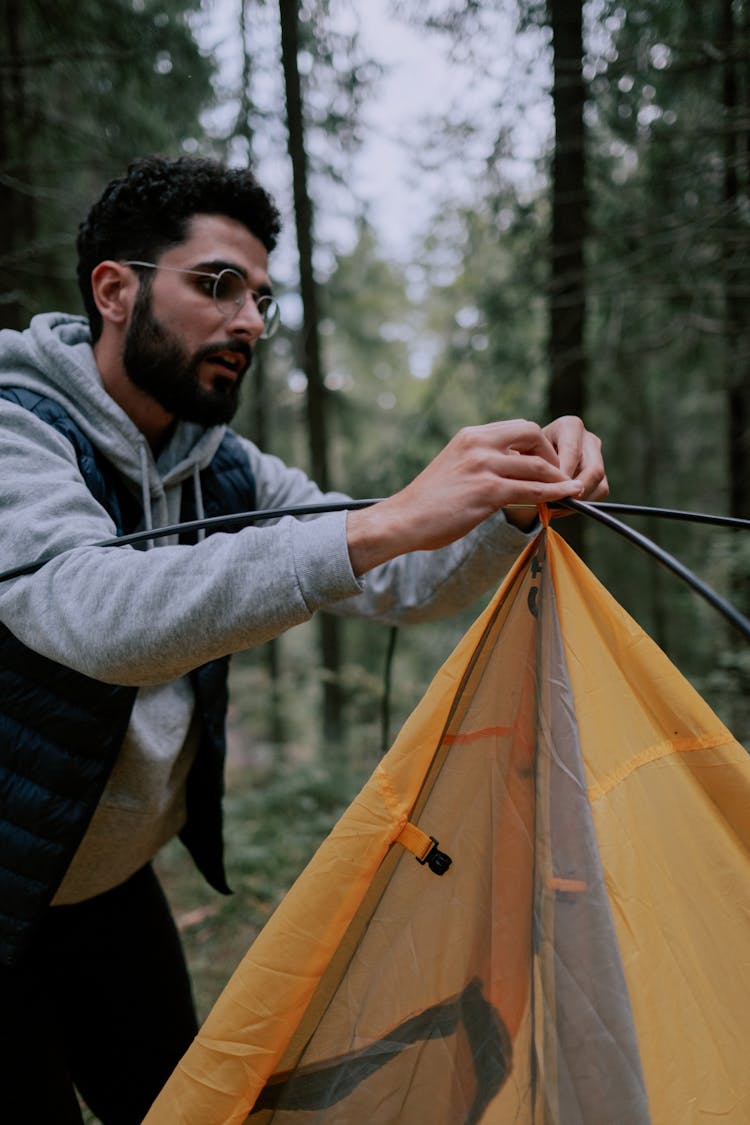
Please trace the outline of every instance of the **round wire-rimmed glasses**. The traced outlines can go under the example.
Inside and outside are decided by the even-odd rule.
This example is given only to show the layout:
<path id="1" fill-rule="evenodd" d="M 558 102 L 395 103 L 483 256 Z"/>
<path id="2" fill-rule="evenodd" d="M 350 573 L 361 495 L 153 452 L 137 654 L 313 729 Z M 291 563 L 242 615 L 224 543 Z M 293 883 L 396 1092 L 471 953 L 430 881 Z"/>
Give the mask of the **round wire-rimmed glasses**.
<path id="1" fill-rule="evenodd" d="M 227 321 L 233 318 L 244 306 L 250 295 L 263 321 L 264 327 L 259 339 L 268 339 L 274 335 L 280 325 L 280 309 L 276 299 L 270 295 L 257 293 L 249 288 L 247 281 L 238 271 L 228 267 L 218 273 L 165 266 L 158 263 L 132 260 L 124 262 L 127 266 L 155 269 L 160 269 L 187 274 L 206 279 L 212 285 L 204 290 L 212 298 L 217 309 Z"/>

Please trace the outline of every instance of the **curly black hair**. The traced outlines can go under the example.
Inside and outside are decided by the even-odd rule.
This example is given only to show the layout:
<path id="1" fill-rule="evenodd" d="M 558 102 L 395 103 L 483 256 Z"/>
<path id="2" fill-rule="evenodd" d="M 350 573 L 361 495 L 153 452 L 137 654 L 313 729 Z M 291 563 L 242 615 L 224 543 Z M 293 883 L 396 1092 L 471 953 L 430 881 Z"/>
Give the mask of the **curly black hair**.
<path id="1" fill-rule="evenodd" d="M 102 320 L 93 298 L 90 274 L 100 262 L 106 260 L 156 260 L 167 249 L 186 239 L 188 221 L 196 214 L 219 214 L 239 221 L 271 251 L 275 247 L 281 224 L 279 213 L 270 195 L 262 188 L 249 170 L 227 167 L 213 159 L 188 157 L 171 160 L 158 156 L 147 156 L 131 163 L 125 175 L 111 181 L 80 225 L 77 242 L 78 258 L 77 275 L 94 342 L 101 334 Z"/>

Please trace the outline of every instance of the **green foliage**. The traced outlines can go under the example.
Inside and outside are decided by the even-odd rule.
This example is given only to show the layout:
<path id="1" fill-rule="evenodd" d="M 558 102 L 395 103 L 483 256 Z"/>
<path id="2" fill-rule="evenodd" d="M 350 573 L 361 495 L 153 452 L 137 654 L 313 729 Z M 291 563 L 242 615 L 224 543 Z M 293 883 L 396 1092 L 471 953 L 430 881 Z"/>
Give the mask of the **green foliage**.
<path id="1" fill-rule="evenodd" d="M 592 363 L 591 421 L 605 437 L 611 481 L 620 500 L 713 511 L 727 510 L 726 329 L 727 239 L 740 216 L 731 212 L 724 197 L 726 162 L 721 98 L 723 73 L 717 8 L 711 6 L 637 3 L 597 6 L 598 17 L 612 36 L 599 55 L 588 58 L 591 191 L 595 236 L 591 248 L 589 280 L 592 312 L 589 334 Z M 696 676 L 717 661 L 727 637 L 717 621 L 699 626 L 704 609 L 673 580 L 654 574 L 654 565 L 643 560 L 627 563 L 618 544 L 600 536 L 594 559 L 609 585 L 686 671 Z M 717 534 L 683 525 L 656 526 L 651 522 L 642 529 L 705 575 Z M 727 575 L 716 574 L 719 587 L 727 591 Z"/>
<path id="2" fill-rule="evenodd" d="M 0 158 L 3 168 L 0 198 L 3 271 L 0 296 L 10 321 L 22 326 L 31 314 L 50 307 L 78 308 L 74 279 L 74 245 L 78 222 L 108 179 L 120 173 L 133 157 L 157 150 L 173 156 L 198 147 L 200 136 L 199 114 L 211 99 L 212 62 L 198 49 L 190 24 L 200 5 L 197 0 L 111 0 L 105 5 L 88 0 L 52 4 L 49 0 L 13 1 L 6 6 L 0 92 Z"/>
<path id="3" fill-rule="evenodd" d="M 747 111 L 750 104 L 746 2 L 733 4 L 736 40 L 730 41 L 718 6 L 594 0 L 585 5 L 588 181 L 592 227 L 587 256 L 589 425 L 602 435 L 614 499 L 712 511 L 727 510 L 729 502 L 727 388 L 749 383 L 750 343 L 736 322 L 750 267 L 748 215 Z M 547 179 L 518 193 L 504 174 L 502 156 L 518 145 L 518 134 L 505 127 L 511 105 L 522 115 L 522 94 L 488 85 L 487 107 L 497 126 L 497 144 L 476 182 L 468 208 L 444 200 L 424 250 L 432 285 L 422 304 L 423 326 L 433 344 L 433 362 L 411 439 L 420 450 L 449 437 L 459 423 L 524 413 L 540 418 L 546 379 Z M 592 566 L 615 594 L 722 710 L 745 690 L 740 659 L 720 619 L 680 582 L 609 532 L 590 528 Z M 714 530 L 647 520 L 636 525 L 731 597 L 745 597 L 745 564 Z M 461 53 L 479 58 L 486 45 L 490 6 L 439 1 L 428 5 L 397 5 L 425 28 L 461 35 Z M 450 166 L 461 159 L 478 127 L 466 121 L 460 131 L 453 116 L 433 136 L 430 166 Z M 519 15 L 519 37 L 534 34 L 542 45 L 550 8 L 540 0 L 509 1 L 502 9 Z M 727 108 L 727 76 L 733 73 L 735 109 Z M 487 345 L 476 354 L 471 347 L 473 334 L 486 337 Z M 467 328 L 453 318 L 462 309 Z M 734 176 L 735 198 L 726 196 Z M 720 562 L 728 550 L 735 562 Z"/>
<path id="4" fill-rule="evenodd" d="M 473 38 L 484 31 L 487 13 L 492 11 L 493 6 L 478 0 L 423 0 L 417 5 L 411 0 L 394 0 L 393 6 L 395 11 L 405 18 L 410 18 L 419 25 L 433 31 L 446 33 L 457 40 Z"/>
<path id="5" fill-rule="evenodd" d="M 423 407 L 434 419 L 440 418 L 440 436 L 446 441 L 460 424 L 476 424 L 498 418 L 525 416 L 540 417 L 546 376 L 544 355 L 545 313 L 541 298 L 547 277 L 542 253 L 546 219 L 543 201 L 523 204 L 508 186 L 496 191 L 490 186 L 487 196 L 472 208 L 445 214 L 435 226 L 426 246 L 427 276 L 440 277 L 440 259 L 446 257 L 448 238 L 463 250 L 458 264 L 446 271 L 445 283 L 435 285 L 430 295 L 426 326 L 438 343 L 429 387 L 425 387 Z"/>
<path id="6" fill-rule="evenodd" d="M 344 488 L 356 496 L 384 496 L 407 482 L 402 472 L 402 452 L 406 436 L 405 415 L 408 416 L 414 380 L 409 368 L 410 347 L 415 331 L 415 310 L 408 298 L 405 279 L 395 265 L 385 262 L 380 256 L 371 227 L 361 218 L 358 225 L 358 241 L 351 252 L 338 256 L 335 268 L 323 292 L 321 332 L 327 373 L 325 380 L 335 432 L 335 457 L 334 480 L 345 482 Z"/>

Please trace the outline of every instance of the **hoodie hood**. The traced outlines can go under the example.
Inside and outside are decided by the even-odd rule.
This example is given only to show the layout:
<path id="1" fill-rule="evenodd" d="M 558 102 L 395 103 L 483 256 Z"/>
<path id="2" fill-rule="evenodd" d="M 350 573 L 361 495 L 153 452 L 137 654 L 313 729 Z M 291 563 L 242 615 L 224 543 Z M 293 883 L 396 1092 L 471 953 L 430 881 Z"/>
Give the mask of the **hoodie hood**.
<path id="1" fill-rule="evenodd" d="M 146 526 L 151 525 L 150 510 L 154 506 L 154 520 L 163 521 L 171 515 L 164 500 L 165 492 L 188 478 L 196 479 L 198 473 L 210 463 L 225 433 L 225 426 L 203 427 L 198 424 L 178 421 L 169 442 L 155 460 L 147 441 L 129 417 L 106 391 L 94 358 L 88 321 L 83 317 L 59 313 L 35 315 L 26 331 L 0 330 L 0 386 L 25 388 L 50 398 L 61 404 L 93 443 L 144 499 Z"/>

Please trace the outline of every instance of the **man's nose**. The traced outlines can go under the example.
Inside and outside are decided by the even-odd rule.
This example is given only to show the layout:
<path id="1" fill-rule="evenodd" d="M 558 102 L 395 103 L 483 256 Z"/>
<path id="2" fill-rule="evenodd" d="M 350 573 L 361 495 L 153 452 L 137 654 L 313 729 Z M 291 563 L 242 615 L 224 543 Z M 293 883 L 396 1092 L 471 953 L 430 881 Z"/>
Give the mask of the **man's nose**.
<path id="1" fill-rule="evenodd" d="M 226 326 L 230 334 L 241 336 L 249 336 L 253 342 L 260 338 L 265 328 L 265 322 L 257 306 L 254 296 L 248 291 L 246 299 L 231 317 Z"/>

